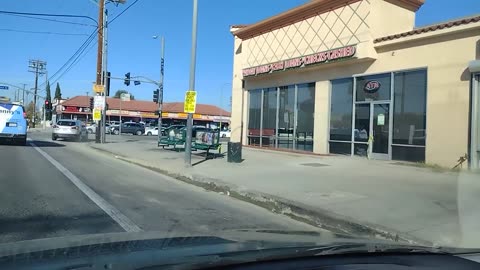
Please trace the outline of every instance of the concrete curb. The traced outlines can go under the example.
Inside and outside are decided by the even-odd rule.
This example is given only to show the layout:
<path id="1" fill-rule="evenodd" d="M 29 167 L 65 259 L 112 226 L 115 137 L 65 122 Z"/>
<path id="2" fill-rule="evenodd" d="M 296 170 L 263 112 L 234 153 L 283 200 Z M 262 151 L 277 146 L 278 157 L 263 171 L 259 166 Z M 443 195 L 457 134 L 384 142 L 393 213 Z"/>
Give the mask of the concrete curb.
<path id="1" fill-rule="evenodd" d="M 340 215 L 324 209 L 312 209 L 308 206 L 269 194 L 257 192 L 248 192 L 223 184 L 217 184 L 222 180 L 176 173 L 145 163 L 140 160 L 132 159 L 105 149 L 98 148 L 93 145 L 89 145 L 92 149 L 106 154 L 115 156 L 115 158 L 165 175 L 180 181 L 202 188 L 207 191 L 217 192 L 233 198 L 259 206 L 272 212 L 284 215 L 296 220 L 336 233 L 350 235 L 358 237 L 389 239 L 394 241 L 427 246 L 433 246 L 432 242 L 419 239 L 417 237 L 384 227 L 380 225 L 361 222 L 348 217 Z"/>

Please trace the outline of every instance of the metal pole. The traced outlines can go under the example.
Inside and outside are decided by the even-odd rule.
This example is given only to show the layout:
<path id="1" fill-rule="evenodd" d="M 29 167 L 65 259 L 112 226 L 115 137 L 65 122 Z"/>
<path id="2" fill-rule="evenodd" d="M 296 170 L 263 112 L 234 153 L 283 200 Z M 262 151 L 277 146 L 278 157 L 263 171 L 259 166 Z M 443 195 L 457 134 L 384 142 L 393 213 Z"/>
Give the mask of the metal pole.
<path id="1" fill-rule="evenodd" d="M 161 54 L 160 63 L 160 71 L 159 92 L 159 96 L 158 98 L 159 106 L 158 131 L 158 142 L 159 144 L 162 134 L 161 135 L 162 126 L 162 115 L 163 99 L 163 95 L 164 75 L 164 64 L 165 44 L 165 40 L 163 36 L 161 38 L 161 51 L 160 56 Z"/>
<path id="2" fill-rule="evenodd" d="M 106 121 L 106 88 L 110 86 L 106 84 L 108 84 L 107 71 L 108 71 L 107 64 L 107 52 L 108 44 L 107 46 L 108 40 L 107 41 L 108 29 L 108 10 L 105 9 L 103 39 L 104 44 L 103 49 L 104 50 L 103 55 L 103 70 L 102 74 L 103 78 L 103 84 L 105 89 L 103 93 L 104 98 L 103 103 L 103 107 L 101 119 L 101 128 L 100 132 L 101 136 L 101 143 L 105 143 L 106 141 L 106 135 L 105 131 Z"/>
<path id="3" fill-rule="evenodd" d="M 219 128 L 221 132 L 222 130 L 222 125 L 223 111 L 222 107 L 223 101 L 223 85 L 220 91 L 220 115 Z"/>
<path id="4" fill-rule="evenodd" d="M 121 136 L 122 132 L 122 95 L 120 95 L 120 109 L 119 116 L 120 114 L 119 119 L 119 136 Z"/>
<path id="5" fill-rule="evenodd" d="M 45 131 L 46 127 L 46 108 L 45 103 L 44 101 L 43 112 L 43 128 Z"/>
<path id="6" fill-rule="evenodd" d="M 25 90 L 26 84 L 23 84 L 22 99 L 22 105 L 25 106 Z"/>
<path id="7" fill-rule="evenodd" d="M 187 90 L 194 91 L 195 89 L 195 76 L 196 58 L 197 36 L 197 22 L 198 4 L 198 0 L 193 0 L 193 5 L 192 28 L 192 34 L 191 55 L 190 72 L 189 89 Z M 191 167 L 191 150 L 192 135 L 193 115 L 190 113 L 188 113 L 187 122 L 186 134 L 185 153 L 185 167 Z"/>

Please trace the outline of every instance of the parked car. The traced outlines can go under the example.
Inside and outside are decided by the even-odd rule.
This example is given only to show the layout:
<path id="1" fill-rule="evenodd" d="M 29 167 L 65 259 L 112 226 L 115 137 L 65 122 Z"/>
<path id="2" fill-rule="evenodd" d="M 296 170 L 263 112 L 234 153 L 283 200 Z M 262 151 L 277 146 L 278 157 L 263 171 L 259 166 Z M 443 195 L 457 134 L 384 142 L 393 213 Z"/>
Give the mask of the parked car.
<path id="1" fill-rule="evenodd" d="M 123 123 L 121 127 L 121 133 L 133 134 L 134 135 L 141 135 L 145 133 L 145 127 L 142 125 L 138 123 Z M 110 132 L 116 135 L 119 135 L 120 133 L 120 127 L 119 125 L 117 126 L 113 126 L 110 130 Z"/>
<path id="2" fill-rule="evenodd" d="M 56 140 L 59 138 L 69 139 L 73 139 L 77 141 L 86 141 L 88 138 L 88 133 L 85 125 L 81 121 L 77 120 L 60 120 L 52 126 L 53 130 L 52 131 L 52 140 Z"/>
<path id="3" fill-rule="evenodd" d="M 97 124 L 96 126 L 96 124 L 92 124 L 85 127 L 87 128 L 87 132 L 90 134 L 92 134 L 96 133 Z M 105 125 L 105 132 L 108 134 L 110 130 L 110 125 L 111 124 L 107 123 Z"/>
<path id="4" fill-rule="evenodd" d="M 147 127 L 145 130 L 145 135 L 150 136 L 154 135 L 158 136 L 158 127 Z"/>
<path id="5" fill-rule="evenodd" d="M 231 130 L 229 129 L 227 130 L 221 130 L 220 133 L 220 137 L 223 138 L 230 138 L 231 134 Z"/>

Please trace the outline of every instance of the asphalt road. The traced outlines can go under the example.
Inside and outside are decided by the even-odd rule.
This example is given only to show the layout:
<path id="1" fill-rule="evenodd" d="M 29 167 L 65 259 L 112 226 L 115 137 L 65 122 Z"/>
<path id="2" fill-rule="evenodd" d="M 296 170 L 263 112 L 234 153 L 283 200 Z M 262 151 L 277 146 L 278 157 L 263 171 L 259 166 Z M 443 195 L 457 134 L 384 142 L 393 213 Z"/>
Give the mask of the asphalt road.
<path id="1" fill-rule="evenodd" d="M 2 191 L 0 198 L 0 242 L 11 242 L 23 240 L 75 235 L 130 231 L 153 231 L 174 233 L 178 235 L 187 234 L 211 234 L 223 230 L 252 229 L 316 230 L 313 227 L 270 212 L 262 208 L 171 179 L 155 172 L 122 161 L 90 149 L 85 143 L 62 141 L 50 141 L 50 133 L 30 133 L 30 146 L 0 145 L 0 187 Z"/>

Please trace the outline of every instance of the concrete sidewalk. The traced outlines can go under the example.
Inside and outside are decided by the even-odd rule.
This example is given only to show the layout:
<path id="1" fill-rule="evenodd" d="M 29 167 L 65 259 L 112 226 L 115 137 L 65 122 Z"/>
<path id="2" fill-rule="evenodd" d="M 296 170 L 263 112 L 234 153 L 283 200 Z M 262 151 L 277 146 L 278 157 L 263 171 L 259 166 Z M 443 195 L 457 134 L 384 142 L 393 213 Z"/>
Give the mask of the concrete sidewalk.
<path id="1" fill-rule="evenodd" d="M 135 136 L 121 136 L 104 145 L 90 144 L 92 148 L 114 155 L 121 159 L 164 173 L 180 180 L 259 205 L 279 213 L 337 232 L 366 236 L 382 237 L 427 244 L 465 246 L 465 222 L 480 224 L 480 213 L 471 215 L 480 203 L 480 199 L 477 195 L 465 196 L 467 190 L 472 194 L 480 194 L 480 175 L 467 172 L 454 172 L 437 168 L 429 168 L 391 161 L 380 161 L 338 156 L 319 156 L 277 152 L 243 147 L 243 162 L 239 164 L 227 163 L 226 157 L 204 161 L 203 152 L 194 152 L 192 159 L 193 167 L 188 169 L 184 167 L 184 153 L 171 151 L 156 147 L 156 142 L 135 140 Z M 480 237 L 476 238 L 469 232 L 469 240 L 475 239 L 477 246 L 480 242 Z M 480 232 L 480 228 L 469 226 L 473 232 Z M 470 213 L 467 220 L 464 213 Z"/>

